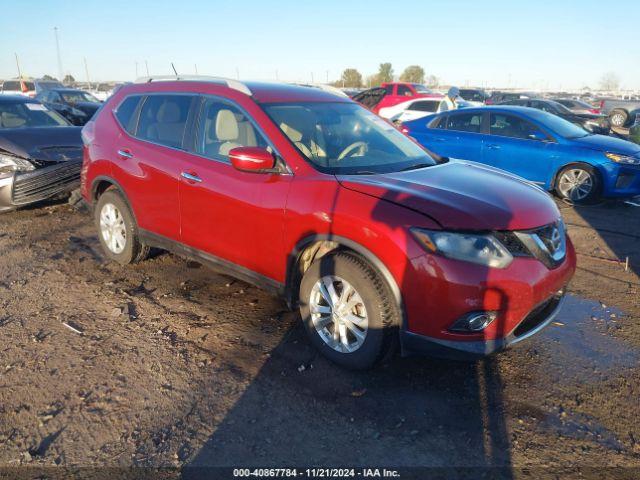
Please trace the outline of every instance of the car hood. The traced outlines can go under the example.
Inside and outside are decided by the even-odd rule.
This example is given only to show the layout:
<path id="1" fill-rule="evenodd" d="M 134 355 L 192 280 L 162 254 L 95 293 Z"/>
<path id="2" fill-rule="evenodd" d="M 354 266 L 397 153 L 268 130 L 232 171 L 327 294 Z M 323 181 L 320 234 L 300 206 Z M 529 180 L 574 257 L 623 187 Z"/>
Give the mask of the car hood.
<path id="1" fill-rule="evenodd" d="M 571 140 L 582 147 L 605 152 L 612 152 L 631 156 L 640 154 L 640 145 L 615 137 L 600 135 L 589 135 L 587 136 Z"/>
<path id="2" fill-rule="evenodd" d="M 57 162 L 80 159 L 82 158 L 81 127 L 43 127 L 8 129 L 0 129 L 0 149 L 20 157 L 45 162 Z"/>
<path id="3" fill-rule="evenodd" d="M 373 175 L 349 175 L 337 176 L 339 182 L 346 188 L 401 205 L 424 214 L 436 221 L 445 229 L 485 231 L 494 230 L 523 230 L 535 228 L 554 222 L 561 216 L 551 197 L 539 188 L 519 178 L 497 169 L 472 162 L 452 160 L 444 164 L 405 172 Z"/>

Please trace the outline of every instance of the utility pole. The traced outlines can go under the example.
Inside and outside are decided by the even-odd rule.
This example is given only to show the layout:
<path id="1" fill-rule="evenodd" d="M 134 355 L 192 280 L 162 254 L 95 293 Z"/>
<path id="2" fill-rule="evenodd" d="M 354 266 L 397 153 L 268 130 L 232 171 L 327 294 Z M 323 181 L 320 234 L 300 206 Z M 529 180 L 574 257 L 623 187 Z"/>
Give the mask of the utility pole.
<path id="1" fill-rule="evenodd" d="M 329 70 L 326 70 L 326 82 L 328 85 L 329 81 Z"/>
<path id="2" fill-rule="evenodd" d="M 198 71 L 197 64 L 194 64 L 195 74 L 196 75 L 198 75 Z"/>
<path id="3" fill-rule="evenodd" d="M 239 70 L 237 66 L 236 68 L 236 76 L 238 80 L 240 79 Z"/>
<path id="4" fill-rule="evenodd" d="M 147 77 L 151 76 L 150 75 L 149 72 L 148 63 L 146 59 L 145 61 L 145 65 Z"/>
<path id="5" fill-rule="evenodd" d="M 137 79 L 139 75 L 138 72 L 138 63 L 139 62 L 135 61 L 135 75 L 136 79 Z"/>
<path id="6" fill-rule="evenodd" d="M 86 57 L 84 57 L 84 61 L 86 76 L 88 88 L 90 91 L 91 87 L 90 79 Z"/>
<path id="7" fill-rule="evenodd" d="M 314 81 L 314 75 L 312 71 L 311 73 L 311 82 L 313 85 Z"/>
<path id="8" fill-rule="evenodd" d="M 59 81 L 63 81 L 64 74 L 63 73 L 63 69 L 61 56 L 58 35 L 58 27 L 54 27 L 54 31 L 56 46 L 58 67 Z"/>
<path id="9" fill-rule="evenodd" d="M 19 61 L 17 53 L 15 53 L 16 66 L 17 66 L 18 73 L 18 77 L 21 81 L 22 78 L 22 75 L 19 63 Z"/>

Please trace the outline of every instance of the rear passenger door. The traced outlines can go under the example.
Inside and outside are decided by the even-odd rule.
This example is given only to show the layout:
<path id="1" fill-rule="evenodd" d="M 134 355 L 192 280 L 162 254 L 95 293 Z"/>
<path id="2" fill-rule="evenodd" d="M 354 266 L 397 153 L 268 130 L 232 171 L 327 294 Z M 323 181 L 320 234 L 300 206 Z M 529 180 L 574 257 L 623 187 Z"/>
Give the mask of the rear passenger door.
<path id="1" fill-rule="evenodd" d="M 283 245 L 283 225 L 286 200 L 291 178 L 290 174 L 258 173 L 249 173 L 236 170 L 230 163 L 229 150 L 242 146 L 273 148 L 256 124 L 244 110 L 234 103 L 219 97 L 205 96 L 200 107 L 199 118 L 191 153 L 184 157 L 180 167 L 183 176 L 180 183 L 180 195 L 182 242 L 189 246 L 225 262 L 240 266 L 240 273 L 246 273 L 246 269 L 277 281 L 269 276 L 279 270 Z"/>
<path id="2" fill-rule="evenodd" d="M 185 135 L 188 123 L 192 121 L 193 109 L 199 96 L 191 94 L 171 94 L 157 93 L 142 97 L 136 106 L 122 101 L 115 113 L 117 118 L 119 109 L 136 108 L 126 126 L 121 124 L 123 131 L 118 139 L 115 153 L 114 168 L 114 176 L 124 189 L 131 204 L 140 228 L 172 240 L 180 240 L 179 181 L 182 163 L 186 154 L 184 147 Z"/>
<path id="3" fill-rule="evenodd" d="M 482 132 L 483 112 L 461 112 L 459 113 L 451 113 L 442 117 L 435 128 L 427 128 L 424 138 L 418 132 L 413 136 L 422 144 L 434 152 L 445 157 L 482 162 Z"/>

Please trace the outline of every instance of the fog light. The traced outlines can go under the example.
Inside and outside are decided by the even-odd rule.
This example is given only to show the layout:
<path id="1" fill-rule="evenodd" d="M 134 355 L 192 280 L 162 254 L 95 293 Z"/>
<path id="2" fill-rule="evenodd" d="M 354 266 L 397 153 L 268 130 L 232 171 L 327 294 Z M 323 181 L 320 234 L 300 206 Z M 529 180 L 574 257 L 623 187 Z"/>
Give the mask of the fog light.
<path id="1" fill-rule="evenodd" d="M 471 333 L 483 331 L 497 316 L 497 312 L 472 312 L 458 319 L 449 329 L 450 331 Z"/>

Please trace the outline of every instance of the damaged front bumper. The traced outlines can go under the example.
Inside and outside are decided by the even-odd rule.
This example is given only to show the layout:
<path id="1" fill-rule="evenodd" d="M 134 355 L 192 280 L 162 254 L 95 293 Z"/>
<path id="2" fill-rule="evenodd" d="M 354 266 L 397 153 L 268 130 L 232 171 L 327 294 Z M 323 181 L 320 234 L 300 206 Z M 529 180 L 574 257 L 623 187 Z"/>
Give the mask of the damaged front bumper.
<path id="1" fill-rule="evenodd" d="M 49 199 L 78 188 L 80 184 L 80 172 L 83 160 L 74 160 L 59 163 L 27 172 L 19 172 L 6 177 L 0 177 L 0 213 L 12 210 L 22 206 Z"/>

